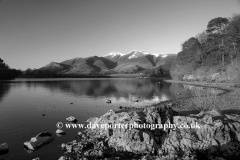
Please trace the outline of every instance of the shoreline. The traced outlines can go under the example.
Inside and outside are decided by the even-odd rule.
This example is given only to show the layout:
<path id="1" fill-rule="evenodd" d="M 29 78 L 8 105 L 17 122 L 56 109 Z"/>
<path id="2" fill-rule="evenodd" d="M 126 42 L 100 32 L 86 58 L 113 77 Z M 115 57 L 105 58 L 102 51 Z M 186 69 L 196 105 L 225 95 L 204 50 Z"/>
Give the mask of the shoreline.
<path id="1" fill-rule="evenodd" d="M 169 129 L 166 130 L 161 128 L 157 129 L 140 128 L 124 129 L 118 128 L 100 129 L 102 128 L 87 129 L 82 132 L 79 132 L 75 140 L 62 145 L 62 150 L 65 151 L 64 155 L 58 160 L 66 160 L 70 157 L 78 157 L 82 159 L 110 159 L 110 157 L 114 157 L 117 159 L 137 159 L 141 160 L 152 159 L 169 159 L 180 158 L 185 160 L 194 159 L 192 160 L 203 159 L 215 159 L 215 156 L 223 158 L 240 158 L 240 154 L 236 154 L 240 147 L 240 143 L 231 133 L 236 132 L 236 136 L 240 136 L 240 128 L 235 131 L 234 127 L 237 128 L 240 121 L 240 102 L 239 98 L 240 93 L 240 89 L 231 85 L 221 84 L 207 84 L 199 82 L 192 82 L 169 80 L 163 80 L 167 83 L 176 83 L 223 90 L 223 94 L 217 94 L 213 95 L 220 103 L 216 104 L 221 106 L 223 110 L 219 110 L 215 108 L 210 107 L 206 110 L 202 110 L 199 108 L 191 106 L 196 102 L 199 103 L 199 101 L 194 101 L 195 98 L 201 98 L 203 97 L 197 97 L 179 98 L 166 101 L 139 108 L 133 107 L 124 107 L 119 111 L 115 111 L 111 110 L 100 117 L 93 117 L 87 120 L 93 124 L 127 124 L 150 124 L 148 125 L 160 124 L 164 125 L 169 123 L 178 124 L 190 124 L 193 122 L 197 123 L 205 127 L 201 129 L 196 129 L 192 128 L 188 129 L 183 129 L 179 128 L 175 130 Z M 233 102 L 239 102 L 228 108 L 224 105 L 230 105 Z M 220 154 L 223 150 L 227 150 L 226 154 Z M 177 137 L 181 137 L 181 142 L 178 143 Z M 184 154 L 178 150 L 174 148 L 181 148 Z M 226 133 L 228 137 L 233 137 L 229 139 L 225 139 Z M 193 143 L 195 136 L 198 138 Z M 223 102 L 222 100 L 226 100 L 226 104 L 221 102 Z M 227 130 L 222 130 L 222 128 L 227 128 Z M 203 98 L 209 98 L 207 95 Z M 198 146 L 192 145 L 197 143 Z M 196 152 L 202 153 L 197 155 Z M 211 128 L 206 130 L 204 128 Z M 232 147 L 230 151 L 229 146 Z M 229 127 L 234 125 L 233 128 Z M 216 139 L 219 143 L 216 143 Z M 215 99 L 210 99 L 210 101 Z"/>
<path id="2" fill-rule="evenodd" d="M 236 87 L 237 84 L 233 83 L 215 83 L 195 82 L 180 81 L 174 80 L 164 80 L 164 82 L 168 83 L 172 83 L 190 85 L 202 87 L 213 88 L 222 90 L 225 92 L 216 95 L 212 100 L 213 101 L 211 104 L 211 98 L 207 97 L 204 98 L 195 96 L 187 98 L 179 99 L 175 99 L 169 102 L 175 103 L 176 107 L 173 108 L 177 110 L 186 114 L 197 113 L 197 111 L 202 110 L 193 105 L 196 105 L 196 103 L 201 103 L 200 99 L 201 100 L 204 101 L 208 101 L 209 106 L 213 105 L 214 107 L 213 108 L 209 107 L 209 109 L 216 109 L 224 113 L 225 114 L 239 114 L 240 116 L 240 101 L 238 97 L 239 97 L 240 93 L 240 88 Z"/>
<path id="3" fill-rule="evenodd" d="M 161 128 L 146 128 L 142 127 L 138 128 L 121 128 L 116 127 L 103 129 L 101 128 L 90 128 L 78 133 L 75 140 L 61 145 L 62 150 L 65 151 L 63 156 L 58 160 L 66 160 L 73 157 L 77 157 L 80 159 L 105 159 L 109 160 L 113 158 L 116 159 L 124 159 L 128 160 L 133 159 L 145 160 L 150 159 L 177 159 L 190 160 L 204 159 L 233 158 L 240 158 L 240 154 L 238 154 L 240 143 L 236 137 L 240 135 L 239 121 L 240 115 L 227 115 L 215 110 L 204 111 L 199 113 L 194 113 L 190 115 L 184 115 L 175 110 L 174 103 L 168 101 L 167 102 L 149 106 L 151 107 L 137 108 L 140 110 L 133 110 L 116 112 L 112 110 L 99 117 L 93 117 L 87 120 L 93 124 L 105 125 L 108 124 L 121 124 L 131 126 L 131 124 L 135 124 L 143 126 L 154 126 L 155 124 L 164 125 L 177 124 L 175 125 L 199 124 L 199 128 L 188 128 L 189 126 L 182 128 L 181 127 L 173 129 L 171 127 L 167 129 Z M 226 136 L 230 138 L 225 139 Z M 227 152 L 222 153 L 223 150 Z"/>
<path id="4" fill-rule="evenodd" d="M 199 82 L 194 81 L 192 82 L 187 81 L 171 80 L 164 80 L 164 82 L 169 83 L 182 84 L 191 85 L 205 87 L 216 88 L 224 90 L 233 90 L 236 88 L 233 86 L 237 84 L 233 83 L 215 83 Z"/>

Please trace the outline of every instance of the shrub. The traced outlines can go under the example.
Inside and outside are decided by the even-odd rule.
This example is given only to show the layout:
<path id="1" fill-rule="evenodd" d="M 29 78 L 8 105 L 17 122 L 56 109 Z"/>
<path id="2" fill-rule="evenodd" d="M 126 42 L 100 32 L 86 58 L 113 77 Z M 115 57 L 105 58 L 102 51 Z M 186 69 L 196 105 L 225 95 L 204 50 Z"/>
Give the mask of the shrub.
<path id="1" fill-rule="evenodd" d="M 226 109 L 229 105 L 228 100 L 224 97 L 219 97 L 221 96 L 217 95 L 223 91 L 211 88 L 207 88 L 207 89 L 202 88 L 194 91 L 194 98 L 192 100 L 194 109 L 201 111 L 211 110 L 213 109 L 217 110 L 221 110 Z"/>

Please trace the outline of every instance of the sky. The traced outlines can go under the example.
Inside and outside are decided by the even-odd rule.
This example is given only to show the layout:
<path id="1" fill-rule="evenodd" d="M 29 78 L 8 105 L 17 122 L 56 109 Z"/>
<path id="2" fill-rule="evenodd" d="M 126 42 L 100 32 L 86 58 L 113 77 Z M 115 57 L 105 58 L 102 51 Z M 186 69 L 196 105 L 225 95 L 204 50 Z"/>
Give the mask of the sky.
<path id="1" fill-rule="evenodd" d="M 28 68 L 39 68 L 46 65 L 51 62 L 61 62 L 65 60 L 78 57 L 103 56 L 111 52 L 116 52 L 127 53 L 133 50 L 138 50 L 153 53 L 161 53 L 159 54 L 173 53 L 177 54 L 181 49 L 181 44 L 186 40 L 205 30 L 208 23 L 212 18 L 223 17 L 229 18 L 235 13 L 240 13 L 240 0 L 0 0 L 0 57 L 12 68 L 20 69 L 24 70 Z"/>

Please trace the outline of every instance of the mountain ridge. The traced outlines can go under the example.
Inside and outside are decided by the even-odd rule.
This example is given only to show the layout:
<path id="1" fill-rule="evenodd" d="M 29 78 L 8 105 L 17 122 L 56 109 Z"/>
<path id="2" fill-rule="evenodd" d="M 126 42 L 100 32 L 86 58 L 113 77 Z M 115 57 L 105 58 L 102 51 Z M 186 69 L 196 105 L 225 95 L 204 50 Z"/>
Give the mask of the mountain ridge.
<path id="1" fill-rule="evenodd" d="M 80 57 L 78 57 L 66 60 L 59 63 L 57 62 L 52 62 L 47 65 L 38 69 L 42 70 L 54 70 L 58 73 L 63 74 L 99 74 L 122 73 L 138 73 L 148 69 L 154 68 L 164 64 L 166 59 L 168 59 L 168 57 L 175 57 L 178 55 L 174 54 L 162 54 L 150 53 L 143 51 L 132 50 L 131 52 L 126 53 L 114 52 L 110 52 L 109 54 L 102 56 L 92 56 L 84 58 Z"/>

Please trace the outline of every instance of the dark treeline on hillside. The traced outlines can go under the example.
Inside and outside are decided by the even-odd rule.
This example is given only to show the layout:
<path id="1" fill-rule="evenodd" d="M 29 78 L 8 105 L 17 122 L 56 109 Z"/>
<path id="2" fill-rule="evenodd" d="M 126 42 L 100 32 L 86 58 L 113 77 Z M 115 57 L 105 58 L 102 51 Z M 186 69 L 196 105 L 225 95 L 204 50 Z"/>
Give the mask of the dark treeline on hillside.
<path id="1" fill-rule="evenodd" d="M 205 80 L 210 76 L 217 73 L 221 73 L 225 78 L 235 80 L 239 78 L 240 54 L 240 15 L 235 14 L 230 18 L 224 18 L 220 17 L 210 20 L 207 25 L 207 29 L 195 37 L 191 37 L 182 44 L 182 51 L 178 53 L 177 58 L 175 65 L 171 70 L 171 74 L 172 78 L 183 80 L 185 75 L 193 75 L 196 79 L 201 80 Z"/>
<path id="2" fill-rule="evenodd" d="M 6 64 L 4 62 L 0 57 L 0 80 L 8 80 L 13 79 L 20 76 L 22 73 L 20 70 L 12 69 Z"/>
<path id="3" fill-rule="evenodd" d="M 49 70 L 33 69 L 27 69 L 27 70 L 23 72 L 23 74 L 19 77 L 22 78 L 97 78 L 95 77 L 102 78 L 107 77 L 107 76 L 95 74 L 84 75 L 76 74 L 61 74 L 57 73 L 55 70 Z"/>
<path id="4" fill-rule="evenodd" d="M 165 78 L 171 78 L 171 76 L 170 71 L 173 66 L 173 64 L 174 64 L 176 60 L 176 56 L 170 56 L 168 57 L 167 57 L 164 64 L 159 66 L 152 69 L 146 70 L 142 73 L 145 73 L 143 74 L 150 77 Z"/>

